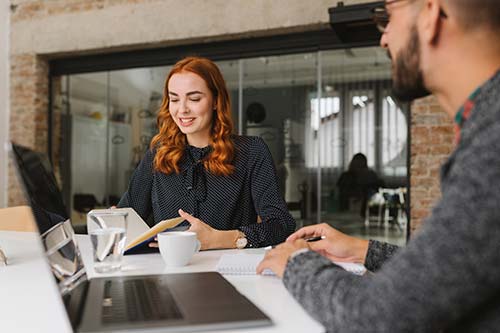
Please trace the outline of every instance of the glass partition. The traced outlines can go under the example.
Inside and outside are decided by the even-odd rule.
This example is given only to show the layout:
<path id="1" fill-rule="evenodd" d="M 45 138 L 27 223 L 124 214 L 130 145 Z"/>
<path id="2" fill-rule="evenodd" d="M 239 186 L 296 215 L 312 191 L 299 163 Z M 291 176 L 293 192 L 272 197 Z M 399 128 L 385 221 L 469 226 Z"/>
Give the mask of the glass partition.
<path id="1" fill-rule="evenodd" d="M 312 148 L 315 133 L 312 128 L 316 116 L 313 112 L 311 101 L 317 96 L 317 54 L 308 53 L 304 54 L 255 58 L 243 60 L 243 85 L 242 89 L 243 97 L 242 102 L 243 134 L 258 136 L 263 138 L 270 150 L 274 160 L 281 189 L 290 211 L 297 221 L 298 226 L 314 223 L 317 219 L 317 192 L 316 183 L 318 168 L 318 151 Z"/>
<path id="2" fill-rule="evenodd" d="M 407 208 L 406 201 L 407 184 L 408 108 L 393 97 L 390 90 L 391 64 L 384 51 L 377 47 L 358 48 L 218 61 L 230 92 L 236 134 L 261 136 L 268 146 L 273 157 L 282 194 L 299 226 L 325 221 L 346 232 L 357 236 L 375 238 L 403 245 L 406 241 Z M 84 223 L 86 211 L 94 208 L 115 205 L 126 190 L 131 174 L 143 156 L 156 130 L 156 118 L 162 97 L 164 81 L 171 66 L 159 66 L 52 77 L 52 157 L 57 175 L 62 185 L 67 205 L 71 207 L 73 223 Z M 369 176 L 355 176 L 344 185 L 353 157 L 360 154 L 366 157 L 366 171 Z M 375 179 L 368 188 L 356 189 L 362 177 Z"/>

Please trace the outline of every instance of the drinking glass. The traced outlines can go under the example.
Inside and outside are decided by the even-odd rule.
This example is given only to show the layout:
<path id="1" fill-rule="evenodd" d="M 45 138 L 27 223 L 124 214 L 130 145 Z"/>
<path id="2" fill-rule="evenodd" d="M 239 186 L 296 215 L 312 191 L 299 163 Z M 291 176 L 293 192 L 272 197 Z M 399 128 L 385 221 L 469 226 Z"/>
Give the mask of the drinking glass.
<path id="1" fill-rule="evenodd" d="M 123 259 L 123 255 L 126 243 L 126 234 L 128 213 L 121 211 L 115 212 L 111 211 L 105 212 L 90 212 L 87 226 L 93 248 L 94 270 L 99 273 L 104 273 L 113 272 L 121 269 Z"/>
<path id="2" fill-rule="evenodd" d="M 52 271 L 54 275 L 58 280 L 60 289 L 63 290 L 70 288 L 74 284 L 82 277 L 85 271 L 81 255 L 75 238 L 75 234 L 69 219 L 55 225 L 41 235 L 41 239 Z"/>

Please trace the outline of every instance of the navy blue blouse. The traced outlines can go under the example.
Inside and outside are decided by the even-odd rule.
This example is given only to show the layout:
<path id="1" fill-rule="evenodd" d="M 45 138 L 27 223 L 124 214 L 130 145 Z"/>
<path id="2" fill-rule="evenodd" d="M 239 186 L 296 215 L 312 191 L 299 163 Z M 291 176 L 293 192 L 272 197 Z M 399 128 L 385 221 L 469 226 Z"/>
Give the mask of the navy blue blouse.
<path id="1" fill-rule="evenodd" d="M 118 207 L 132 207 L 146 221 L 152 216 L 154 223 L 178 216 L 178 210 L 183 209 L 217 230 L 231 230 L 238 229 L 246 234 L 248 241 L 248 247 L 260 247 L 282 243 L 295 229 L 295 223 L 279 190 L 276 172 L 269 149 L 260 137 L 232 136 L 235 147 L 235 154 L 233 162 L 235 170 L 230 176 L 217 176 L 204 169 L 202 161 L 211 151 L 211 147 L 199 148 L 187 145 L 184 156 L 180 163 L 181 173 L 167 174 L 153 170 L 154 151 L 148 150 L 132 177 L 128 189 L 119 202 Z M 257 223 L 257 215 L 263 222 Z"/>

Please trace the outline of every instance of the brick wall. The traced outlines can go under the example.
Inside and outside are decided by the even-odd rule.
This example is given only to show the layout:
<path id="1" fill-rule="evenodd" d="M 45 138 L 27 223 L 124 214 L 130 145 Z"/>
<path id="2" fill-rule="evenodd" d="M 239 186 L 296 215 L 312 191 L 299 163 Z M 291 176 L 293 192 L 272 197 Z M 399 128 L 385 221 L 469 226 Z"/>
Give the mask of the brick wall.
<path id="1" fill-rule="evenodd" d="M 449 117 L 440 107 L 433 96 L 413 102 L 412 109 L 411 140 L 411 216 L 411 225 L 412 231 L 418 229 L 421 224 L 440 195 L 439 173 L 441 164 L 445 161 L 453 149 L 453 145 L 454 134 L 452 121 Z"/>
<path id="2" fill-rule="evenodd" d="M 26 54 L 11 56 L 10 91 L 10 138 L 13 142 L 45 152 L 47 151 L 47 131 L 48 127 L 47 116 L 49 94 L 48 83 L 48 62 L 35 54 Z M 8 205 L 11 206 L 25 203 L 24 198 L 19 186 L 16 173 L 10 162 L 9 171 L 9 182 Z"/>

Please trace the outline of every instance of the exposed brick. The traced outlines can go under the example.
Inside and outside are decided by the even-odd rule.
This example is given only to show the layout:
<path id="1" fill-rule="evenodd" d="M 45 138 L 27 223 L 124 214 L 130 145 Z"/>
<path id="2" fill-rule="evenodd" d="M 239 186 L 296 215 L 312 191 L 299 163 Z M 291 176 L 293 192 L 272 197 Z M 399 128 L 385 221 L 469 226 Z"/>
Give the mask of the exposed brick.
<path id="1" fill-rule="evenodd" d="M 453 128 L 453 124 L 446 113 L 440 108 L 435 97 L 428 97 L 414 102 L 412 106 L 412 128 L 411 133 L 412 137 L 411 158 L 411 207 L 410 211 L 411 217 L 411 227 L 412 231 L 417 231 L 421 225 L 423 221 L 429 214 L 432 208 L 441 195 L 439 180 L 439 174 L 442 163 L 445 161 L 454 148 L 453 140 L 454 136 Z"/>
<path id="2" fill-rule="evenodd" d="M 11 106 L 10 123 L 10 139 L 15 142 L 32 148 L 38 151 L 47 151 L 47 130 L 48 126 L 47 122 L 48 98 L 48 66 L 47 61 L 35 55 L 17 55 L 11 57 L 11 74 L 10 102 Z M 12 168 L 12 162 L 9 165 L 9 186 L 8 201 L 9 205 L 17 205 L 25 203 L 24 197 L 17 180 L 16 174 Z M 39 8 L 35 6 L 32 8 Z"/>

